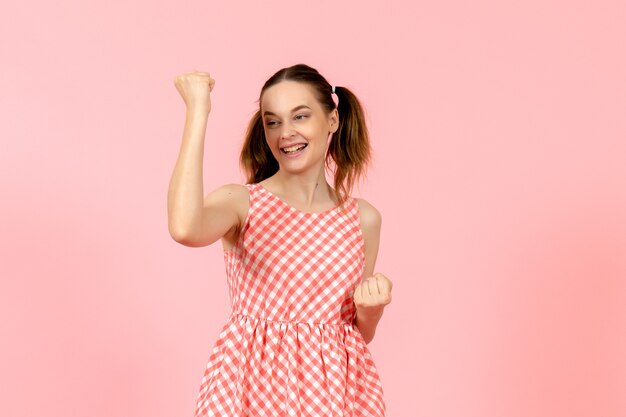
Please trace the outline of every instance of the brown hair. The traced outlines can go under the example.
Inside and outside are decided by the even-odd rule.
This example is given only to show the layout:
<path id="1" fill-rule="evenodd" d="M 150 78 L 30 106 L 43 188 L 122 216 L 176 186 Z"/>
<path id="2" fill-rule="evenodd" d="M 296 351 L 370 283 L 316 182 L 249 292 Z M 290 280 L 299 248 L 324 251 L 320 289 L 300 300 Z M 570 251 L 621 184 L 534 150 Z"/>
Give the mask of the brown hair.
<path id="1" fill-rule="evenodd" d="M 338 100 L 338 105 L 332 99 L 332 87 L 317 70 L 304 64 L 297 64 L 280 70 L 267 80 L 261 90 L 259 98 L 259 108 L 250 120 L 240 156 L 240 164 L 247 174 L 247 183 L 257 183 L 273 175 L 280 169 L 266 141 L 260 106 L 262 96 L 266 89 L 284 80 L 303 82 L 311 86 L 318 101 L 328 113 L 337 108 L 339 115 L 339 127 L 331 138 L 324 164 L 334 172 L 334 194 L 341 207 L 351 193 L 354 184 L 359 178 L 365 175 L 371 160 L 371 149 L 364 114 L 364 110 L 356 96 L 346 87 L 336 85 L 335 90 Z"/>

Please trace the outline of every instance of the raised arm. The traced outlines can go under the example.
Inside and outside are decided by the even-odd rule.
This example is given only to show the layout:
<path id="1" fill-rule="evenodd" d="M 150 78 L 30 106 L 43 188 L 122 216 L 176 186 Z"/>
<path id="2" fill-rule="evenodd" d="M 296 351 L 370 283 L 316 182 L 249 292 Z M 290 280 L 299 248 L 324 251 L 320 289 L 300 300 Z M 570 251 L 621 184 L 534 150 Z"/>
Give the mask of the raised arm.
<path id="1" fill-rule="evenodd" d="M 216 241 L 234 227 L 239 226 L 239 218 L 237 214 L 235 201 L 238 194 L 232 190 L 242 192 L 235 183 L 219 187 L 203 198 L 203 165 L 204 143 L 208 118 L 211 109 L 210 94 L 215 82 L 207 72 L 194 72 L 179 75 L 173 80 L 186 105 L 186 117 L 182 141 L 178 158 L 170 181 L 168 193 L 168 230 L 173 239 L 187 246 L 206 246 Z"/>

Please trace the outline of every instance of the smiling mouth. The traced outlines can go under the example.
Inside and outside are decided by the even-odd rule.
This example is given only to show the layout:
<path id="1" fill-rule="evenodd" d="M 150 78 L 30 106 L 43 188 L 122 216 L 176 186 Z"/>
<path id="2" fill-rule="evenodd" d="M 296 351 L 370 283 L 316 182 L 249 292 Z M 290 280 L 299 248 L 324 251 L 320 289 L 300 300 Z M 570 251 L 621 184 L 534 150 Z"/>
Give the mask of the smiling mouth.
<path id="1" fill-rule="evenodd" d="M 304 143 L 303 144 L 299 144 L 284 148 L 280 148 L 281 152 L 285 154 L 289 154 L 296 153 L 300 151 L 308 146 L 308 144 Z"/>

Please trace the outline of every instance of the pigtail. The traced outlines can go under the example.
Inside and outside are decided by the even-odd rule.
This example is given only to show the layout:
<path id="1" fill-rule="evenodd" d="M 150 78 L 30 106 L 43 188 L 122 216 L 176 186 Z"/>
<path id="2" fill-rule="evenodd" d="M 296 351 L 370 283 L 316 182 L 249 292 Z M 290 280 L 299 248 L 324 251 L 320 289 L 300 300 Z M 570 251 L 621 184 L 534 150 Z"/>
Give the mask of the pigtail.
<path id="1" fill-rule="evenodd" d="M 261 110 L 257 110 L 250 121 L 246 133 L 243 147 L 240 156 L 240 166 L 244 169 L 247 179 L 247 183 L 256 183 L 273 175 L 279 170 L 279 166 L 270 149 L 266 142 L 265 137 L 264 129 L 261 116 Z"/>
<path id="2" fill-rule="evenodd" d="M 346 87 L 336 86 L 335 90 L 338 100 L 339 125 L 338 130 L 334 133 L 329 145 L 327 156 L 327 166 L 334 172 L 334 186 L 337 199 L 342 202 L 352 193 L 352 188 L 357 181 L 366 174 L 367 168 L 371 160 L 371 149 L 368 130 L 366 125 L 364 109 L 355 94 Z"/>

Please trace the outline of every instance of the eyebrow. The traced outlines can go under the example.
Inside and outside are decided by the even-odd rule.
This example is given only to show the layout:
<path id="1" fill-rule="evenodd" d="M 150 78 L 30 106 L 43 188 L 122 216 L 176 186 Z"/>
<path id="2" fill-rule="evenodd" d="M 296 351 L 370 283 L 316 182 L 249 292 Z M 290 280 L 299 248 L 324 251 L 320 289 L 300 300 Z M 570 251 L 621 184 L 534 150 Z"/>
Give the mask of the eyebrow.
<path id="1" fill-rule="evenodd" d="M 305 108 L 312 110 L 311 108 L 305 105 L 300 105 L 296 107 L 294 107 L 291 111 L 292 113 L 300 109 Z M 264 111 L 263 116 L 270 115 L 276 115 L 276 114 L 270 111 Z"/>

